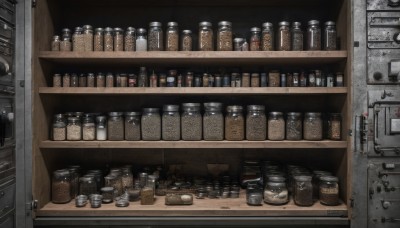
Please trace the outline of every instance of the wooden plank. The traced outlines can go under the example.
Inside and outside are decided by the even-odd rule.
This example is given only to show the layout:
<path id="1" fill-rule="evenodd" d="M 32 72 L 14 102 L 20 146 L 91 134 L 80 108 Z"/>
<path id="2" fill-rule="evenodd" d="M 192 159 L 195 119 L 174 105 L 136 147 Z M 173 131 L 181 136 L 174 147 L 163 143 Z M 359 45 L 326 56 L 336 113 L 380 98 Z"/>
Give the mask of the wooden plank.
<path id="1" fill-rule="evenodd" d="M 320 141 L 252 141 L 52 141 L 48 140 L 40 142 L 40 148 L 238 148 L 236 149 L 245 148 L 347 148 L 347 141 L 330 141 L 326 140 Z"/>

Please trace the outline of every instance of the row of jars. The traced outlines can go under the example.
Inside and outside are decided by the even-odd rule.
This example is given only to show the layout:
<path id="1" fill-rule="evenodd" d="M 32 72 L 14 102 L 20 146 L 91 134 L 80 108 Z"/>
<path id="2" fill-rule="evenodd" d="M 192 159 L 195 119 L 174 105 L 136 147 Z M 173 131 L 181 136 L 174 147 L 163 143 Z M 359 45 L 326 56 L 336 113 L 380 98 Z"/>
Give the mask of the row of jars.
<path id="1" fill-rule="evenodd" d="M 146 29 L 129 27 L 125 31 L 120 28 L 97 28 L 93 31 L 92 25 L 85 25 L 82 27 L 76 27 L 73 33 L 67 28 L 63 28 L 61 37 L 57 35 L 53 37 L 51 45 L 51 51 L 75 51 L 79 52 L 90 51 L 185 51 L 193 51 L 193 35 L 191 30 L 185 30 L 179 31 L 179 27 L 177 22 L 168 22 L 164 41 L 164 34 L 161 22 L 150 22 L 148 34 Z M 269 22 L 262 23 L 262 29 L 258 27 L 250 28 L 251 35 L 248 43 L 245 38 L 238 37 L 234 38 L 232 27 L 232 23 L 228 21 L 222 21 L 218 23 L 218 27 L 216 39 L 216 51 L 271 51 L 276 50 L 280 51 L 323 50 L 337 50 L 337 35 L 335 23 L 331 21 L 326 22 L 323 36 L 323 40 L 319 21 L 315 20 L 308 21 L 308 26 L 305 37 L 300 22 L 293 22 L 291 28 L 289 22 L 285 21 L 280 22 L 275 38 L 273 24 Z M 212 23 L 204 21 L 199 23 L 198 42 L 198 51 L 214 51 L 214 35 Z M 276 48 L 274 41 L 276 37 Z M 305 42 L 306 48 L 303 47 Z"/>
<path id="2" fill-rule="evenodd" d="M 84 74 L 66 73 L 64 75 L 58 74 L 53 74 L 53 87 L 343 87 L 343 72 L 337 72 L 336 75 L 332 73 L 325 73 L 320 70 L 314 70 L 289 73 L 282 73 L 277 70 L 272 70 L 268 73 L 244 73 L 218 74 L 204 73 L 201 75 L 189 71 L 179 75 L 177 70 L 169 70 L 167 74 L 163 73 L 157 75 L 154 71 L 149 75 L 145 67 L 141 67 L 138 75 L 122 73 L 118 74 L 106 73 L 108 74 L 98 73 L 97 74 L 91 73 Z"/>
<path id="3" fill-rule="evenodd" d="M 276 141 L 285 140 L 322 140 L 324 136 L 324 122 L 321 113 L 309 112 L 304 114 L 297 112 L 290 112 L 286 114 L 286 121 L 283 112 L 270 112 L 267 119 L 265 112 L 265 107 L 261 105 L 247 105 L 247 115 L 243 116 L 243 106 L 226 106 L 226 116 L 223 115 L 223 103 L 212 102 L 204 104 L 205 113 L 201 115 L 201 103 L 182 103 L 182 114 L 178 105 L 164 105 L 161 116 L 159 108 L 144 108 L 142 113 L 138 112 L 108 112 L 108 117 L 96 114 L 85 114 L 77 113 L 83 117 L 73 114 L 55 114 L 52 130 L 52 140 L 57 141 L 80 141 L 104 140 L 119 141 L 123 140 L 134 141 L 142 140 L 151 141 L 162 140 L 171 141 L 184 140 L 188 141 L 209 140 L 216 141 L 223 140 L 238 141 L 247 139 L 253 141 L 271 140 Z M 341 115 L 337 113 L 330 113 L 326 128 L 326 138 L 332 140 L 341 140 Z"/>

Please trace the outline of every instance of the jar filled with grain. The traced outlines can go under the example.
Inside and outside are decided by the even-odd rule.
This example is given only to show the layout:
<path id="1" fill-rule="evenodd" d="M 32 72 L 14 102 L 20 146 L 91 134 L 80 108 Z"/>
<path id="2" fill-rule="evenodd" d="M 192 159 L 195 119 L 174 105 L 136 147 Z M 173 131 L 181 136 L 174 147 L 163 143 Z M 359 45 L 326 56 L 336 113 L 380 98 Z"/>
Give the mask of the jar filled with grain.
<path id="1" fill-rule="evenodd" d="M 271 87 L 280 87 L 280 72 L 276 70 L 273 70 L 269 72 L 268 77 L 268 83 L 269 81 L 268 86 Z"/>
<path id="2" fill-rule="evenodd" d="M 82 195 L 90 196 L 92 194 L 96 194 L 97 192 L 97 185 L 93 176 L 85 176 L 79 178 L 79 194 Z"/>
<path id="3" fill-rule="evenodd" d="M 82 139 L 82 129 L 81 122 L 80 118 L 76 117 L 70 117 L 68 118 L 67 131 L 67 140 L 70 141 L 78 141 Z"/>
<path id="4" fill-rule="evenodd" d="M 148 44 L 148 51 L 162 51 L 164 50 L 163 41 L 164 43 L 163 35 L 162 24 L 159 22 L 151 22 L 149 25 Z"/>
<path id="5" fill-rule="evenodd" d="M 333 176 L 322 176 L 321 178 L 320 176 L 319 195 L 320 203 L 324 205 L 330 206 L 334 206 L 339 205 L 339 191 L 338 178 Z"/>
<path id="6" fill-rule="evenodd" d="M 60 51 L 60 37 L 58 35 L 54 35 L 56 36 L 53 36 L 51 44 L 51 51 Z"/>
<path id="7" fill-rule="evenodd" d="M 72 36 L 72 41 L 73 51 L 78 52 L 83 52 L 84 50 L 84 38 L 82 33 L 83 31 L 81 27 L 76 27 L 73 35 Z"/>
<path id="8" fill-rule="evenodd" d="M 137 31 L 136 44 L 136 51 L 147 51 L 147 30 L 143 28 L 139 28 Z"/>
<path id="9" fill-rule="evenodd" d="M 262 50 L 265 51 L 273 51 L 274 49 L 274 35 L 273 24 L 269 22 L 265 22 L 262 26 L 263 26 L 262 37 Z"/>
<path id="10" fill-rule="evenodd" d="M 202 116 L 200 112 L 200 104 L 198 103 L 183 103 L 182 106 L 183 111 L 182 113 L 181 120 L 181 124 L 182 140 L 190 141 L 194 141 L 201 140 L 202 138 Z"/>
<path id="11" fill-rule="evenodd" d="M 329 115 L 328 126 L 328 131 L 327 133 L 328 139 L 333 140 L 341 140 L 341 124 L 342 120 L 341 115 L 340 113 L 332 113 Z"/>
<path id="12" fill-rule="evenodd" d="M 87 78 L 87 87 L 95 87 L 96 78 L 95 77 L 94 73 L 88 73 Z"/>
<path id="13" fill-rule="evenodd" d="M 105 87 L 106 85 L 106 77 L 103 73 L 99 72 L 98 74 L 97 72 L 96 79 L 96 87 Z"/>
<path id="14" fill-rule="evenodd" d="M 104 51 L 108 52 L 112 52 L 114 48 L 114 44 L 113 29 L 109 27 L 106 27 L 104 30 Z"/>
<path id="15" fill-rule="evenodd" d="M 64 28 L 62 31 L 62 36 L 60 42 L 60 51 L 72 51 L 71 33 L 71 30 L 67 28 Z"/>
<path id="16" fill-rule="evenodd" d="M 277 50 L 280 51 L 290 51 L 291 47 L 291 40 L 290 27 L 289 29 L 290 24 L 289 22 L 283 21 L 279 23 L 278 35 L 277 46 Z"/>
<path id="17" fill-rule="evenodd" d="M 294 190 L 294 201 L 296 205 L 301 206 L 312 206 L 313 204 L 313 194 L 312 177 L 310 176 L 294 176 L 295 183 Z"/>
<path id="18" fill-rule="evenodd" d="M 203 134 L 204 140 L 215 141 L 220 141 L 224 139 L 224 117 L 222 111 L 222 107 L 223 107 L 222 103 L 212 102 L 208 103 L 204 103 L 205 112 L 203 118 Z"/>
<path id="19" fill-rule="evenodd" d="M 87 79 L 86 75 L 82 73 L 82 74 L 79 75 L 79 87 L 87 87 Z"/>
<path id="20" fill-rule="evenodd" d="M 71 199 L 71 183 L 70 174 L 68 170 L 64 169 L 60 170 L 57 170 L 53 172 L 52 183 L 52 192 L 51 199 L 53 203 L 59 204 L 68 203 Z"/>
<path id="21" fill-rule="evenodd" d="M 274 141 L 280 141 L 285 139 L 285 121 L 282 112 L 271 112 L 269 113 L 268 124 L 268 139 Z"/>
<path id="22" fill-rule="evenodd" d="M 93 29 L 91 25 L 85 25 L 81 28 L 83 28 L 83 34 L 82 32 L 84 43 L 84 51 L 89 52 L 93 51 L 93 42 L 94 40 Z"/>
<path id="23" fill-rule="evenodd" d="M 258 73 L 252 73 L 251 76 L 251 87 L 260 87 L 260 74 Z"/>
<path id="24" fill-rule="evenodd" d="M 239 141 L 244 140 L 245 137 L 244 132 L 245 131 L 244 127 L 245 123 L 243 115 L 243 107 L 241 106 L 227 106 L 225 120 L 225 139 L 231 141 Z"/>
<path id="25" fill-rule="evenodd" d="M 307 50 L 313 51 L 320 50 L 321 50 L 321 31 L 319 23 L 320 22 L 316 20 L 312 20 L 308 22 L 307 35 Z"/>
<path id="26" fill-rule="evenodd" d="M 95 29 L 94 38 L 94 51 L 104 51 L 104 32 L 103 28 L 97 28 Z"/>
<path id="27" fill-rule="evenodd" d="M 150 141 L 154 141 L 161 140 L 161 119 L 160 115 L 159 110 L 158 108 L 144 108 L 142 113 L 141 124 L 142 139 L 145 140 Z"/>
<path id="28" fill-rule="evenodd" d="M 260 51 L 261 49 L 261 29 L 257 27 L 252 27 L 250 31 L 251 31 L 250 44 L 250 51 Z"/>
<path id="29" fill-rule="evenodd" d="M 62 86 L 65 87 L 70 87 L 71 85 L 71 77 L 69 73 L 65 73 L 62 78 Z"/>
<path id="30" fill-rule="evenodd" d="M 329 21 L 325 23 L 324 36 L 324 50 L 333 51 L 333 50 L 337 50 L 337 37 L 336 26 L 335 22 L 331 21 Z"/>
<path id="31" fill-rule="evenodd" d="M 319 187 L 321 182 L 320 178 L 324 176 L 332 176 L 332 173 L 330 172 L 319 170 L 313 170 L 312 185 L 313 183 L 313 198 L 316 200 L 320 199 L 319 198 Z"/>
<path id="32" fill-rule="evenodd" d="M 73 87 L 79 87 L 79 78 L 77 74 L 76 73 L 72 73 L 71 76 L 71 82 L 70 86 Z"/>
<path id="33" fill-rule="evenodd" d="M 109 87 L 114 87 L 114 76 L 113 74 L 109 72 L 109 73 L 106 74 L 106 85 L 104 86 Z"/>
<path id="34" fill-rule="evenodd" d="M 180 140 L 181 132 L 181 125 L 180 127 L 181 122 L 179 110 L 179 106 L 177 105 L 165 105 L 163 106 L 162 125 L 162 139 L 168 141 L 175 141 Z"/>
<path id="35" fill-rule="evenodd" d="M 62 78 L 61 74 L 54 74 L 53 77 L 53 87 L 62 87 Z"/>
<path id="36" fill-rule="evenodd" d="M 168 22 L 167 27 L 168 25 L 166 32 L 166 51 L 178 51 L 179 47 L 179 34 L 178 23 L 176 22 Z"/>
<path id="37" fill-rule="evenodd" d="M 242 85 L 240 86 L 245 87 L 250 87 L 250 73 L 242 73 Z"/>
<path id="38" fill-rule="evenodd" d="M 114 51 L 124 51 L 124 33 L 123 29 L 116 27 L 118 28 L 114 28 L 114 42 L 113 40 L 114 46 Z"/>
<path id="39" fill-rule="evenodd" d="M 318 140 L 322 140 L 323 136 L 323 125 L 321 115 L 321 113 L 311 112 L 306 112 L 305 115 L 303 123 L 304 131 L 304 139 L 307 140 L 314 140 L 312 141 Z"/>
<path id="40" fill-rule="evenodd" d="M 232 23 L 228 21 L 222 21 L 218 23 L 219 29 L 218 27 L 217 40 L 217 51 L 232 51 L 233 49 L 233 40 L 232 27 Z"/>
<path id="41" fill-rule="evenodd" d="M 117 74 L 116 77 L 116 87 L 128 87 L 128 75 L 125 73 L 120 73 L 122 74 Z"/>
<path id="42" fill-rule="evenodd" d="M 289 112 L 288 114 L 287 112 L 286 129 L 286 139 L 289 140 L 301 140 L 302 138 L 303 129 L 302 128 L 302 113 L 298 112 Z"/>
<path id="43" fill-rule="evenodd" d="M 97 116 L 96 119 L 96 140 L 103 141 L 107 140 L 107 126 L 106 121 L 107 123 L 107 117 L 105 116 Z"/>
<path id="44" fill-rule="evenodd" d="M 124 51 L 132 52 L 135 51 L 136 41 L 136 29 L 132 27 L 128 27 L 125 33 L 124 42 Z"/>
<path id="45" fill-rule="evenodd" d="M 141 137 L 140 131 L 141 127 L 141 113 L 139 112 L 125 112 L 125 140 L 132 141 L 139 141 Z"/>
<path id="46" fill-rule="evenodd" d="M 122 177 L 121 175 L 122 183 L 122 187 L 124 192 L 128 189 L 133 188 L 133 175 L 131 169 L 127 167 L 123 167 L 125 168 L 122 168 Z"/>
<path id="47" fill-rule="evenodd" d="M 285 204 L 289 202 L 289 195 L 287 187 L 285 182 L 276 182 L 268 181 L 265 188 L 264 193 L 264 202 L 268 204 L 275 205 L 281 205 Z"/>
<path id="48" fill-rule="evenodd" d="M 252 141 L 259 141 L 264 140 L 266 139 L 267 129 L 267 122 L 265 114 L 265 106 L 259 105 L 250 105 L 248 106 L 247 106 L 246 127 L 246 139 Z"/>
<path id="49" fill-rule="evenodd" d="M 199 45 L 198 47 L 199 51 L 214 51 L 214 40 L 213 36 L 212 24 L 209 22 L 204 21 L 199 23 L 199 35 L 198 42 L 199 40 Z"/>
<path id="50" fill-rule="evenodd" d="M 122 170 L 119 168 L 112 168 L 110 171 L 109 176 L 114 176 L 115 178 L 114 182 L 113 183 L 113 188 L 114 186 L 116 196 L 121 196 L 124 192 L 124 190 L 122 186 Z"/>
<path id="51" fill-rule="evenodd" d="M 192 31 L 190 30 L 184 30 L 182 31 L 181 42 L 181 51 L 192 51 L 193 49 L 193 42 Z"/>
<path id="52" fill-rule="evenodd" d="M 107 128 L 108 132 L 108 140 L 115 141 L 120 141 L 124 140 L 124 124 L 123 113 L 121 112 L 111 112 L 109 113 L 108 114 Z"/>
<path id="53" fill-rule="evenodd" d="M 303 40 L 304 35 L 302 30 L 301 27 L 301 23 L 299 22 L 293 22 L 292 27 L 291 33 L 292 43 L 292 51 L 301 51 L 303 50 L 304 38 Z"/>
<path id="54" fill-rule="evenodd" d="M 62 141 L 66 140 L 66 120 L 63 114 L 58 114 L 54 115 L 54 118 L 52 126 L 52 140 L 57 141 Z"/>
<path id="55" fill-rule="evenodd" d="M 92 116 L 87 116 L 83 118 L 82 129 L 82 131 L 83 137 L 82 137 L 84 141 L 91 141 L 96 139 L 96 128 L 94 120 Z"/>

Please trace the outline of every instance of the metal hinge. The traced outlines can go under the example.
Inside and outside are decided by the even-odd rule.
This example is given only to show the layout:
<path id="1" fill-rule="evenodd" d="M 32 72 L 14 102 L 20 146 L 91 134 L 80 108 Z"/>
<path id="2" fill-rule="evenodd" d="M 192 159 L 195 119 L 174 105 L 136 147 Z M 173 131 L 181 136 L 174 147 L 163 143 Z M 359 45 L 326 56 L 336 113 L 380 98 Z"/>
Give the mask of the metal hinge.
<path id="1" fill-rule="evenodd" d="M 354 198 L 350 198 L 349 202 L 350 200 L 350 207 L 353 208 L 354 208 L 355 202 Z"/>
<path id="2" fill-rule="evenodd" d="M 38 200 L 33 200 L 29 205 L 29 202 L 27 206 L 29 207 L 29 209 L 33 211 L 37 209 L 38 205 Z"/>
<path id="3" fill-rule="evenodd" d="M 32 0 L 32 8 L 36 8 L 37 0 Z"/>

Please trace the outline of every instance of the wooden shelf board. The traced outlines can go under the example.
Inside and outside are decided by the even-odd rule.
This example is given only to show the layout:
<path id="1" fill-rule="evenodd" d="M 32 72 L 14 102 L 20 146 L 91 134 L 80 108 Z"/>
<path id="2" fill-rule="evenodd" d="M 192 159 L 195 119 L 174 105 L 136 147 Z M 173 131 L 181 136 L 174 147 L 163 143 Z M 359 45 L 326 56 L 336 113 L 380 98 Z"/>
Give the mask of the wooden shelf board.
<path id="1" fill-rule="evenodd" d="M 49 140 L 40 142 L 40 148 L 162 148 L 233 148 L 347 148 L 347 141 L 331 141 L 327 140 L 319 141 L 251 141 L 52 141 Z"/>

